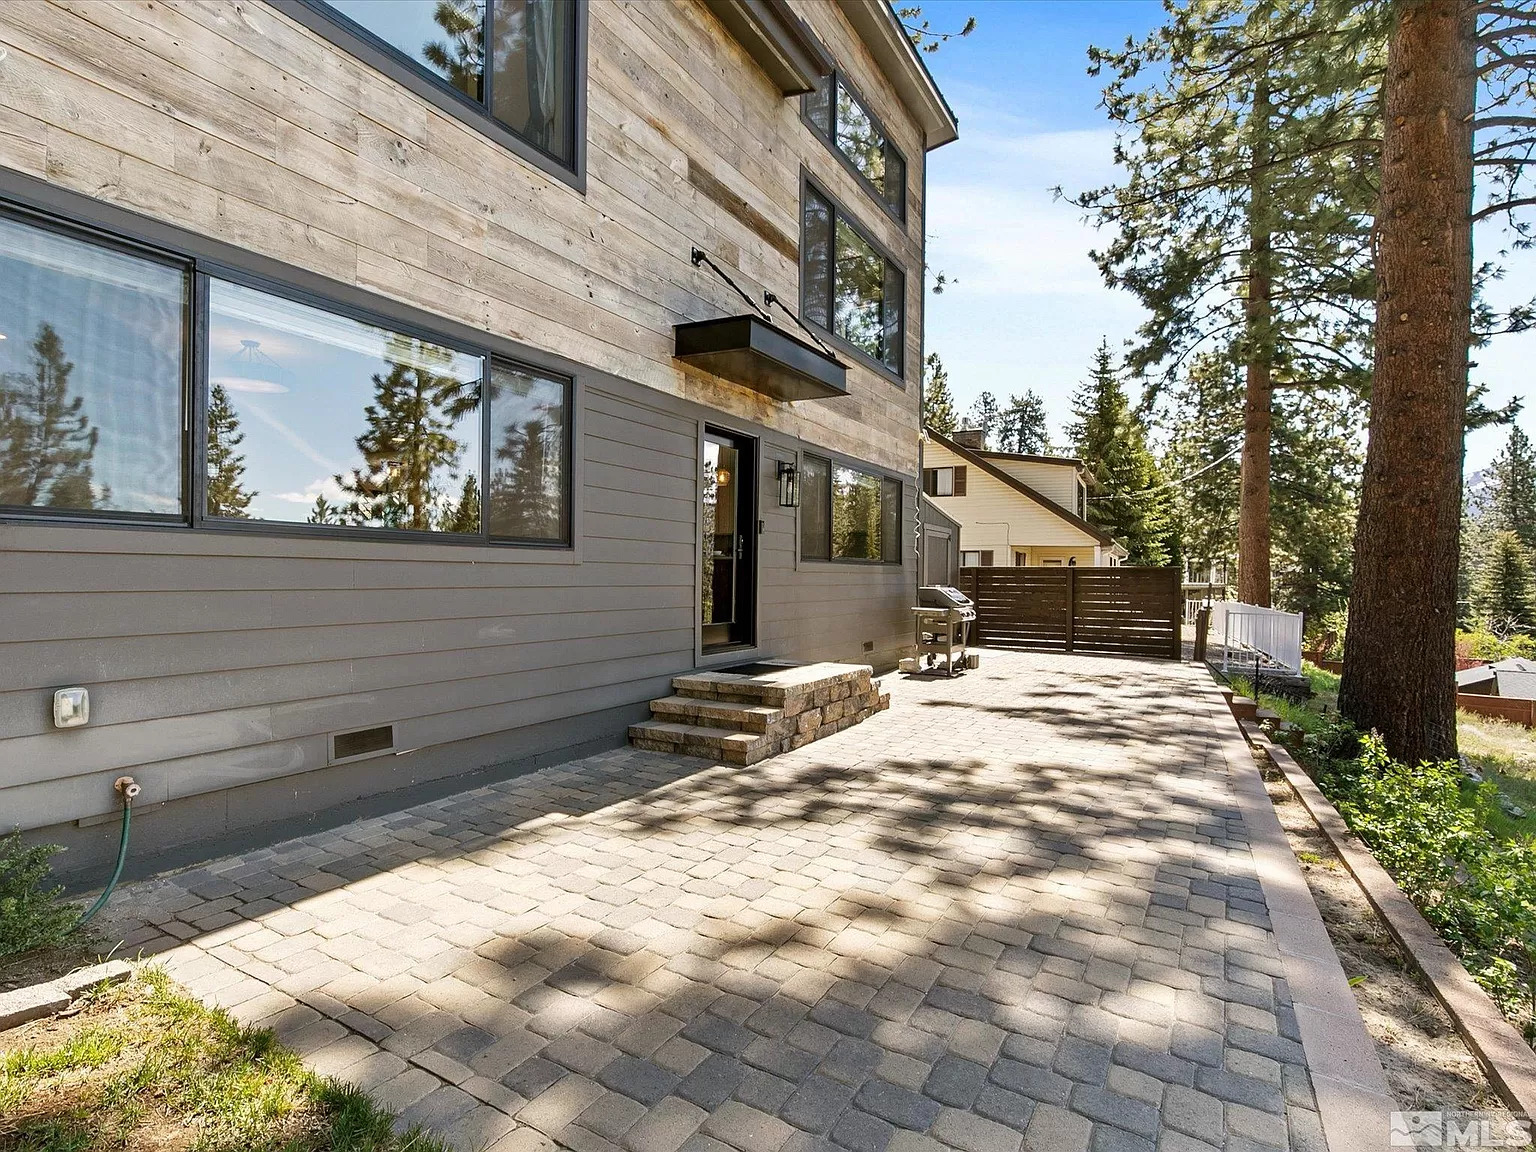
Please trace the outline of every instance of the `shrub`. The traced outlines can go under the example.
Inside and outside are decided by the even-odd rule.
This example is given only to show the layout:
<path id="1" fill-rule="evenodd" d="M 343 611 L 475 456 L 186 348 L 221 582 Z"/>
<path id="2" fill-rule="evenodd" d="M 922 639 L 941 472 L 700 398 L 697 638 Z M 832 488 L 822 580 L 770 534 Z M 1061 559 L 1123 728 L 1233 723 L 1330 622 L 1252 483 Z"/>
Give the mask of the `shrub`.
<path id="1" fill-rule="evenodd" d="M 1488 829 L 1489 814 L 1496 801 L 1496 787 L 1488 782 L 1472 790 L 1456 763 L 1424 763 L 1412 768 L 1389 758 L 1378 736 L 1361 738 L 1358 758 L 1333 761 L 1317 775 L 1318 782 L 1351 827 L 1505 1013 L 1517 1021 L 1524 1019 L 1528 1040 L 1536 1027 L 1532 1010 L 1536 987 L 1536 845 L 1528 840 L 1501 840 Z M 1342 728 L 1331 734 L 1334 750 L 1345 747 Z"/>
<path id="2" fill-rule="evenodd" d="M 1519 632 L 1503 635 L 1484 626 L 1472 631 L 1458 631 L 1456 637 L 1456 655 L 1463 659 L 1490 662 L 1517 657 L 1536 658 L 1536 637 Z"/>
<path id="3" fill-rule="evenodd" d="M 50 858 L 60 849 L 55 845 L 24 845 L 17 832 L 0 838 L 0 958 L 63 943 L 74 933 L 80 912 L 74 905 L 59 902 L 60 889 L 47 884 Z"/>

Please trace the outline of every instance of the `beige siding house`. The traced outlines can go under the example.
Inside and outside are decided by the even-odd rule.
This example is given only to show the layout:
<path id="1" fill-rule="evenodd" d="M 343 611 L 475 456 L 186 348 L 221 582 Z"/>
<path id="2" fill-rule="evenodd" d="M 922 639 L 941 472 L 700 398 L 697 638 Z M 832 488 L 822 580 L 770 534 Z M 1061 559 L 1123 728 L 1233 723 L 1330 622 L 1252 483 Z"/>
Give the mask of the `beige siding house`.
<path id="1" fill-rule="evenodd" d="M 135 852 L 182 844 L 474 772 L 518 772 L 618 742 L 678 672 L 773 657 L 893 665 L 909 643 L 917 504 L 926 151 L 956 138 L 955 120 L 885 0 L 525 0 L 517 5 L 358 0 L 10 0 L 0 5 L 0 827 L 70 845 L 69 866 L 87 867 L 115 848 L 113 778 L 130 773 L 142 786 Z M 56 692 L 84 688 L 90 708 L 55 711 Z M 481 14 L 472 30 L 438 26 L 469 10 Z"/>
<path id="2" fill-rule="evenodd" d="M 1075 459 L 994 452 L 964 445 L 964 431 L 950 437 L 928 430 L 923 455 L 923 491 L 943 512 L 961 525 L 961 566 L 1114 566 L 1126 559 L 1126 548 L 1082 517 L 1086 506 L 1086 484 L 1081 463 Z"/>

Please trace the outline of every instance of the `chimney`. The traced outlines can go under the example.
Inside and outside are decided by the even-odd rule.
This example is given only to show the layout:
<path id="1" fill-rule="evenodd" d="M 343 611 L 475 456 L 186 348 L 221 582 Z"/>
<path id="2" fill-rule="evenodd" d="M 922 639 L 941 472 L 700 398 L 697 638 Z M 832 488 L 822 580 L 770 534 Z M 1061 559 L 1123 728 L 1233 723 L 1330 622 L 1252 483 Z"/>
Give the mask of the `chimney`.
<path id="1" fill-rule="evenodd" d="M 950 435 L 953 442 L 966 449 L 982 451 L 986 450 L 985 437 L 985 431 L 981 429 L 958 429 Z"/>

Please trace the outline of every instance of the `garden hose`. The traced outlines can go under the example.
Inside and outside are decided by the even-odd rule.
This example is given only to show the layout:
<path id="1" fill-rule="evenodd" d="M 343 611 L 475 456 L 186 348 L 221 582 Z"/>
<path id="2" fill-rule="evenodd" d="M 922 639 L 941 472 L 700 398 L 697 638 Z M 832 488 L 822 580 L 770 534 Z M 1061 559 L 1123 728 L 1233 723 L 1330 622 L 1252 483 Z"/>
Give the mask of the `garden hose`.
<path id="1" fill-rule="evenodd" d="M 75 925 L 77 929 L 89 922 L 107 903 L 120 879 L 125 865 L 130 833 L 132 800 L 140 793 L 141 787 L 132 777 L 124 776 L 114 781 L 114 788 L 122 795 L 122 814 L 119 846 L 115 869 L 103 892 L 93 905 L 82 915 Z"/>

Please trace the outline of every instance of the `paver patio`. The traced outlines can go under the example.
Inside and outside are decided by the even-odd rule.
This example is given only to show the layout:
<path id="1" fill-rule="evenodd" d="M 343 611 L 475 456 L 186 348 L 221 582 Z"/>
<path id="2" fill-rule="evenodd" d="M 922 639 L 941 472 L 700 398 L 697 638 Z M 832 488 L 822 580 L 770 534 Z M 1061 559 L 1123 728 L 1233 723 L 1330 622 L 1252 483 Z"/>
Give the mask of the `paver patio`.
<path id="1" fill-rule="evenodd" d="M 821 1152 L 1153 1150 L 1325 1148 L 1311 1076 L 1245 825 L 1197 669 L 1169 663 L 990 651 L 977 671 L 955 681 L 890 678 L 892 709 L 836 736 L 744 769 L 625 748 L 128 888 L 116 920 L 142 918 L 129 947 L 162 950 L 174 976 L 243 1019 L 271 1025 L 320 1070 L 352 1079 L 465 1148 L 531 1149 L 553 1140 L 578 1152 Z"/>

